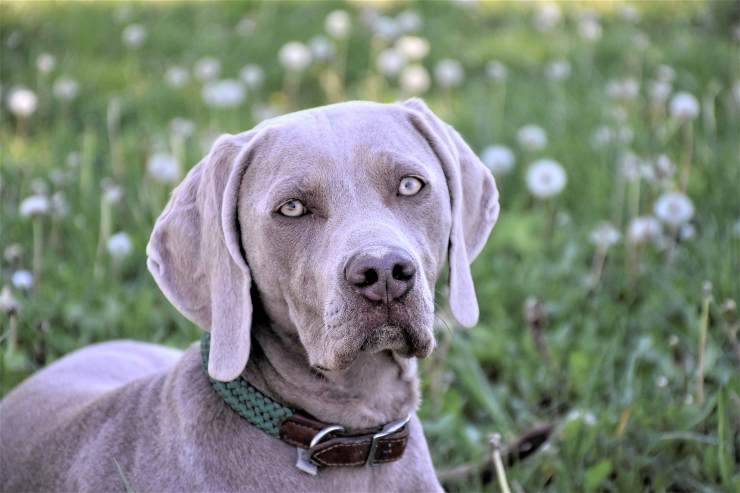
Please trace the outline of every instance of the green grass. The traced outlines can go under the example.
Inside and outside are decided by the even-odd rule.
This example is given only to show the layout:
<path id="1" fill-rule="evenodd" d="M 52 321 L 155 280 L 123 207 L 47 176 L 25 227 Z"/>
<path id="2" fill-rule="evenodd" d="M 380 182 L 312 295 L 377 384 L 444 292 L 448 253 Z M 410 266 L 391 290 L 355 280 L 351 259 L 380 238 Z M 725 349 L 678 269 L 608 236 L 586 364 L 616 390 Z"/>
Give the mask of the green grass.
<path id="1" fill-rule="evenodd" d="M 481 463 L 489 454 L 488 435 L 500 432 L 506 446 L 537 425 L 554 426 L 546 445 L 506 470 L 513 491 L 740 491 L 740 350 L 737 339 L 740 317 L 731 304 L 740 302 L 740 97 L 731 92 L 740 77 L 737 30 L 740 13 L 735 2 L 639 2 L 640 22 L 623 21 L 614 2 L 565 4 L 562 24 L 548 33 L 533 29 L 534 4 L 488 3 L 467 7 L 439 2 L 411 2 L 388 6 L 387 16 L 412 7 L 425 20 L 419 34 L 430 40 L 430 53 L 422 63 L 431 71 L 440 58 L 457 58 L 467 71 L 464 86 L 447 91 L 435 85 L 422 96 L 479 151 L 493 142 L 511 147 L 518 157 L 514 172 L 497 178 L 502 200 L 502 217 L 473 269 L 481 308 L 481 324 L 472 330 L 441 330 L 439 351 L 421 365 L 425 400 L 420 411 L 436 465 L 443 476 L 452 466 Z M 0 4 L 2 111 L 0 115 L 0 247 L 20 244 L 20 258 L 2 258 L 0 287 L 7 286 L 20 305 L 16 314 L 2 313 L 2 395 L 40 366 L 90 342 L 125 337 L 183 347 L 200 332 L 170 307 L 146 271 L 144 246 L 171 187 L 155 183 L 146 173 L 146 158 L 161 146 L 177 153 L 187 168 L 201 159 L 209 135 L 246 130 L 256 123 L 251 107 L 268 103 L 280 111 L 320 105 L 343 96 L 320 82 L 336 73 L 334 64 L 312 65 L 303 76 L 296 99 L 287 97 L 277 51 L 287 40 L 307 40 L 323 31 L 324 16 L 337 6 L 350 10 L 355 27 L 349 40 L 344 98 L 392 101 L 403 96 L 395 80 L 384 81 L 374 68 L 371 31 L 361 23 L 357 7 L 336 2 L 231 2 L 216 4 L 132 4 L 125 10 L 113 3 L 57 4 Z M 627 148 L 647 160 L 665 152 L 681 170 L 686 154 L 686 134 L 665 116 L 651 114 L 647 90 L 660 64 L 674 68 L 673 90 L 693 93 L 702 104 L 702 112 L 693 123 L 691 171 L 686 192 L 695 206 L 693 237 L 659 247 L 648 243 L 638 253 L 625 240 L 626 226 L 633 215 L 648 215 L 664 187 L 644 178 L 626 185 L 618 176 L 619 157 Z M 164 84 L 164 70 L 175 63 L 189 68 L 204 55 L 220 59 L 223 78 L 235 78 L 246 62 L 263 66 L 266 83 L 236 109 L 213 109 L 204 105 L 197 80 L 175 90 Z M 606 84 L 627 76 L 641 83 L 638 98 L 623 104 L 625 123 L 635 134 L 630 144 L 591 145 L 598 125 L 617 125 Z M 530 160 L 550 156 L 564 166 L 569 180 L 563 193 L 547 204 L 532 198 L 523 179 Z M 19 203 L 38 188 L 41 179 L 51 193 L 63 192 L 69 209 L 66 215 L 47 215 L 32 221 L 19 215 Z M 589 284 L 596 247 L 588 240 L 591 230 L 605 220 L 622 230 L 622 240 L 610 248 L 598 284 Z M 14 85 L 29 86 L 39 97 L 37 110 L 25 123 L 8 111 L 7 96 Z M 516 146 L 516 131 L 529 122 L 545 128 L 550 141 L 544 150 L 528 155 Z M 32 290 L 12 288 L 13 272 L 33 266 L 34 222 L 43 252 Z M 580 8 L 597 9 L 604 33 L 598 41 L 586 41 L 577 34 Z M 101 181 L 112 180 L 123 189 L 124 199 L 110 208 L 110 227 L 101 227 Z M 124 230 L 133 242 L 132 254 L 116 264 L 105 251 L 106 237 Z M 68 103 L 53 96 L 51 83 L 62 73 L 80 82 L 79 97 Z M 542 65 L 554 59 L 569 59 L 573 74 L 562 83 L 545 80 Z M 498 486 L 470 475 L 445 480 L 448 489 L 498 491 Z M 121 31 L 132 22 L 143 24 L 149 35 L 140 49 L 127 48 L 121 41 Z M 168 124 L 176 116 L 194 121 L 195 134 L 174 147 Z M 507 64 L 510 73 L 505 85 L 486 79 L 484 66 L 493 58 Z M 42 51 L 54 54 L 58 65 L 50 75 L 39 74 L 35 62 Z M 255 20 L 255 31 L 245 37 L 233 29 L 245 14 Z M 528 321 L 524 308 L 527 299 L 538 299 L 539 317 Z M 18 347 L 7 352 L 12 315 L 18 326 Z M 649 46 L 638 50 L 633 41 L 640 32 L 650 38 Z M 703 400 L 699 398 L 699 360 L 703 346 Z M 675 176 L 665 187 L 680 188 Z"/>

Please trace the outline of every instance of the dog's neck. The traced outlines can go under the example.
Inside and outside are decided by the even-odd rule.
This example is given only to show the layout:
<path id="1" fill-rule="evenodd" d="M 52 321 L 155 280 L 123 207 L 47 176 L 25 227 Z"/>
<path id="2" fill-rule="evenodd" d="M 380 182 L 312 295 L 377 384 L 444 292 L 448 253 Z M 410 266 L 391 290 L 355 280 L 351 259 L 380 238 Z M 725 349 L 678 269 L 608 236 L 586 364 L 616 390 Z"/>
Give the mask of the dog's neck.
<path id="1" fill-rule="evenodd" d="M 362 353 L 350 367 L 343 371 L 319 373 L 309 365 L 308 358 L 297 336 L 290 332 L 263 324 L 252 326 L 252 345 L 248 364 L 243 374 L 244 378 L 259 389 L 280 402 L 301 409 L 326 422 L 352 428 L 374 427 L 406 416 L 416 410 L 419 402 L 419 387 L 416 369 L 416 360 L 404 358 L 387 351 L 372 354 Z"/>

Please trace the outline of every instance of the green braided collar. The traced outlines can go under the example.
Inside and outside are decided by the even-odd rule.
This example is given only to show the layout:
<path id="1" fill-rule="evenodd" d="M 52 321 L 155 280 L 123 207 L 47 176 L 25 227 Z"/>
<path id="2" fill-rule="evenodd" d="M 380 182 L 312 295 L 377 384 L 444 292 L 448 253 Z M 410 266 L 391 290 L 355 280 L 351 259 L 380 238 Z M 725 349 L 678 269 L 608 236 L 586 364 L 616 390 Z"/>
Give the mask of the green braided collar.
<path id="1" fill-rule="evenodd" d="M 220 395 L 231 408 L 250 423 L 268 434 L 279 437 L 280 426 L 283 420 L 293 415 L 294 410 L 273 400 L 261 392 L 241 377 L 229 382 L 223 382 L 212 379 L 209 375 L 209 380 L 216 393 Z M 201 340 L 201 353 L 203 366 L 207 375 L 209 349 L 210 345 L 210 334 L 205 332 Z"/>

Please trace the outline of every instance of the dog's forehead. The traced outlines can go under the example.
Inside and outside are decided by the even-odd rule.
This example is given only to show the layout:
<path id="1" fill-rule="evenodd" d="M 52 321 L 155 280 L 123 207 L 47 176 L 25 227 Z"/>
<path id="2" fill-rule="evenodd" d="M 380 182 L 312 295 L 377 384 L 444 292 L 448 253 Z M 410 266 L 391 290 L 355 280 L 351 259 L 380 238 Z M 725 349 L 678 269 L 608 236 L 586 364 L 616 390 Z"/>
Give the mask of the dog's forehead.
<path id="1" fill-rule="evenodd" d="M 423 163 L 436 162 L 430 147 L 414 127 L 407 111 L 399 105 L 358 102 L 351 102 L 326 106 L 282 116 L 260 125 L 265 130 L 256 146 L 255 161 L 259 166 L 268 166 L 274 171 L 313 168 L 329 169 L 339 167 L 346 171 L 353 164 L 361 164 L 380 159 L 388 161 L 389 156 L 397 156 Z"/>

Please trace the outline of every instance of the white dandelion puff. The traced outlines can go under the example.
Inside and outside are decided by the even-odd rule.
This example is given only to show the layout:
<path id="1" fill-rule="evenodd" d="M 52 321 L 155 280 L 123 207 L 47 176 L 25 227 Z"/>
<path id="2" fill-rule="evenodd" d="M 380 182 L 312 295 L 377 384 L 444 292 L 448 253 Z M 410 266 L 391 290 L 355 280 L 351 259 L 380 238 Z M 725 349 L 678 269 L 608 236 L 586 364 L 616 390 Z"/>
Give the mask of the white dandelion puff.
<path id="1" fill-rule="evenodd" d="M 164 184 L 171 184 L 177 181 L 180 176 L 180 165 L 176 157 L 171 154 L 163 152 L 158 152 L 151 155 L 147 162 L 147 172 L 156 182 Z"/>
<path id="2" fill-rule="evenodd" d="M 542 31 L 549 31 L 556 27 L 560 22 L 562 18 L 562 12 L 559 6 L 554 3 L 545 3 L 539 5 L 535 11 L 534 20 L 534 24 L 537 30 Z"/>
<path id="3" fill-rule="evenodd" d="M 331 36 L 337 39 L 346 39 L 350 34 L 352 26 L 351 18 L 348 12 L 344 10 L 334 10 L 328 14 L 325 20 L 325 31 Z"/>
<path id="4" fill-rule="evenodd" d="M 598 225 L 589 235 L 589 240 L 600 250 L 605 251 L 620 241 L 621 237 L 621 233 L 615 226 L 610 223 L 605 222 Z"/>
<path id="5" fill-rule="evenodd" d="M 39 71 L 44 74 L 47 74 L 54 70 L 56 66 L 56 58 L 52 54 L 48 53 L 41 53 L 37 58 L 36 62 L 36 66 Z"/>
<path id="6" fill-rule="evenodd" d="M 569 78 L 571 74 L 571 63 L 567 60 L 564 59 L 560 60 L 556 60 L 551 62 L 546 65 L 544 70 L 545 76 L 548 80 L 555 81 L 561 81 L 565 80 Z"/>
<path id="7" fill-rule="evenodd" d="M 221 62 L 217 59 L 213 57 L 203 57 L 195 62 L 193 69 L 194 74 L 197 79 L 203 82 L 207 81 L 211 81 L 218 78 L 221 72 Z"/>
<path id="8" fill-rule="evenodd" d="M 396 17 L 396 22 L 400 31 L 404 33 L 410 33 L 418 31 L 422 26 L 423 22 L 421 17 L 417 11 L 408 9 L 399 13 Z"/>
<path id="9" fill-rule="evenodd" d="M 140 24 L 131 24 L 124 29 L 122 33 L 122 38 L 125 45 L 131 48 L 139 48 L 145 41 L 147 37 L 147 32 L 145 28 Z"/>
<path id="10" fill-rule="evenodd" d="M 61 101 L 71 101 L 75 99 L 79 92 L 79 83 L 75 80 L 69 77 L 59 77 L 54 83 L 52 89 L 54 96 Z"/>
<path id="11" fill-rule="evenodd" d="M 396 41 L 395 46 L 398 51 L 409 61 L 418 61 L 426 57 L 430 49 L 429 42 L 424 38 L 417 36 L 403 36 Z"/>
<path id="12" fill-rule="evenodd" d="M 19 206 L 19 213 L 21 217 L 30 217 L 44 215 L 49 212 L 50 205 L 49 200 L 45 195 L 35 194 L 24 199 Z"/>
<path id="13" fill-rule="evenodd" d="M 331 60 L 335 55 L 335 47 L 331 40 L 324 36 L 319 35 L 310 39 L 308 45 L 313 59 L 324 62 Z"/>
<path id="14" fill-rule="evenodd" d="M 687 92 L 679 92 L 672 97 L 670 103 L 670 112 L 672 117 L 679 121 L 687 121 L 695 119 L 699 114 L 700 109 L 698 100 L 691 94 Z"/>
<path id="15" fill-rule="evenodd" d="M 459 61 L 452 59 L 443 59 L 438 62 L 434 69 L 434 73 L 437 84 L 441 87 L 446 88 L 459 87 L 463 82 L 465 77 L 464 70 L 461 63 Z"/>
<path id="16" fill-rule="evenodd" d="M 166 70 L 164 78 L 167 85 L 174 88 L 179 88 L 184 86 L 188 83 L 190 79 L 190 75 L 188 71 L 185 67 L 179 66 L 171 66 Z"/>
<path id="17" fill-rule="evenodd" d="M 107 242 L 107 250 L 111 257 L 116 261 L 120 261 L 129 256 L 133 248 L 132 242 L 128 234 L 124 232 L 118 232 L 112 235 L 111 235 Z"/>
<path id="18" fill-rule="evenodd" d="M 195 129 L 195 124 L 191 120 L 181 117 L 174 117 L 170 122 L 170 131 L 175 135 L 179 137 L 184 138 L 190 137 L 194 133 Z"/>
<path id="19" fill-rule="evenodd" d="M 526 150 L 532 152 L 538 151 L 544 149 L 548 141 L 546 132 L 542 127 L 533 124 L 529 124 L 520 128 L 517 133 L 517 140 L 520 146 Z"/>
<path id="20" fill-rule="evenodd" d="M 406 59 L 399 51 L 394 48 L 389 48 L 382 51 L 378 56 L 376 62 L 376 67 L 380 73 L 387 77 L 394 77 L 399 74 L 406 64 Z"/>
<path id="21" fill-rule="evenodd" d="M 485 148 L 481 154 L 481 160 L 491 171 L 496 176 L 500 176 L 508 174 L 513 170 L 515 163 L 515 155 L 508 147 L 500 145 L 492 145 Z"/>
<path id="22" fill-rule="evenodd" d="M 37 109 L 38 99 L 35 93 L 26 87 L 21 86 L 13 88 L 9 91 L 7 99 L 8 109 L 15 115 L 23 118 L 28 117 L 34 113 Z"/>
<path id="23" fill-rule="evenodd" d="M 694 214 L 694 206 L 691 200 L 685 194 L 678 192 L 666 192 L 657 199 L 654 205 L 654 213 L 656 217 L 666 224 L 673 228 L 677 228 L 691 220 Z"/>
<path id="24" fill-rule="evenodd" d="M 634 245 L 640 245 L 654 240 L 659 237 L 662 231 L 661 223 L 654 216 L 640 216 L 632 219 L 629 224 L 627 230 L 627 241 Z"/>
<path id="25" fill-rule="evenodd" d="M 311 50 L 304 44 L 297 41 L 291 41 L 282 46 L 278 55 L 279 61 L 283 67 L 285 69 L 291 72 L 302 72 L 309 66 L 312 60 Z"/>
<path id="26" fill-rule="evenodd" d="M 530 193 L 539 199 L 547 199 L 558 195 L 564 188 L 567 182 L 567 176 L 562 166 L 556 161 L 549 159 L 542 159 L 536 161 L 529 166 L 526 175 L 526 183 Z"/>
<path id="27" fill-rule="evenodd" d="M 233 108 L 239 106 L 244 100 L 246 96 L 246 91 L 243 85 L 240 81 L 229 79 L 214 81 L 206 83 L 202 89 L 202 97 L 206 105 L 215 108 Z"/>
<path id="28" fill-rule="evenodd" d="M 17 289 L 24 290 L 29 290 L 33 285 L 34 280 L 33 275 L 30 271 L 26 270 L 18 270 L 13 273 L 11 280 L 12 285 Z"/>
<path id="29" fill-rule="evenodd" d="M 502 82 L 506 80 L 508 76 L 508 69 L 506 65 L 499 61 L 493 60 L 487 63 L 485 68 L 485 72 L 488 78 L 497 82 Z"/>
<path id="30" fill-rule="evenodd" d="M 421 65 L 415 64 L 405 67 L 402 71 L 400 77 L 400 84 L 401 88 L 406 94 L 413 95 L 418 95 L 428 91 L 430 84 L 430 77 L 428 71 Z"/>

